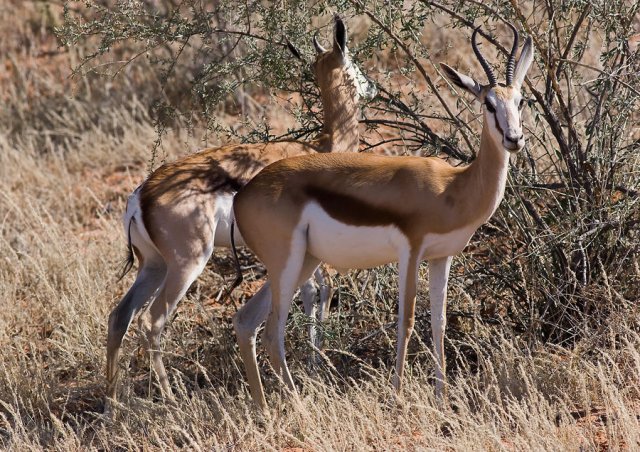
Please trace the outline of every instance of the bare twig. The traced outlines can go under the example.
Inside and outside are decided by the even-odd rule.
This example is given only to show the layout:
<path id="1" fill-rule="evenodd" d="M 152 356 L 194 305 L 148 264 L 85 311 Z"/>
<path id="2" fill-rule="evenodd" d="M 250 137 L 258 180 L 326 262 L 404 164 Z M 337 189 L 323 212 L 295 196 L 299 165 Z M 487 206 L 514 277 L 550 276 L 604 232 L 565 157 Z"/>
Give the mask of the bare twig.
<path id="1" fill-rule="evenodd" d="M 400 38 L 388 27 L 381 22 L 377 16 L 366 8 L 360 0 L 349 0 L 350 3 L 358 7 L 396 43 L 400 47 L 420 73 L 432 92 L 436 97 L 448 115 L 461 130 L 461 134 L 469 149 L 474 148 L 469 138 L 463 129 L 469 127 L 461 121 L 453 113 L 447 102 L 442 96 L 423 66 L 413 54 L 404 41 Z"/>

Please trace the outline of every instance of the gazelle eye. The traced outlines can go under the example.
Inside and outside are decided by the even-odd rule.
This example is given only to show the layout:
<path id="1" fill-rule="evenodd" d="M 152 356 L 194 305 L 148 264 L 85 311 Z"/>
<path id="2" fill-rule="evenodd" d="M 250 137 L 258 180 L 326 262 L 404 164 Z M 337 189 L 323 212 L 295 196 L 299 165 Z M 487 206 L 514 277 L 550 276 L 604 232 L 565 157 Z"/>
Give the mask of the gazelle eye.
<path id="1" fill-rule="evenodd" d="M 517 108 L 522 109 L 525 105 L 527 101 L 526 100 L 526 99 L 522 98 L 519 103 L 519 107 Z"/>
<path id="2" fill-rule="evenodd" d="M 489 102 L 485 102 L 485 105 L 487 109 L 490 113 L 495 113 L 495 109 L 491 103 Z"/>

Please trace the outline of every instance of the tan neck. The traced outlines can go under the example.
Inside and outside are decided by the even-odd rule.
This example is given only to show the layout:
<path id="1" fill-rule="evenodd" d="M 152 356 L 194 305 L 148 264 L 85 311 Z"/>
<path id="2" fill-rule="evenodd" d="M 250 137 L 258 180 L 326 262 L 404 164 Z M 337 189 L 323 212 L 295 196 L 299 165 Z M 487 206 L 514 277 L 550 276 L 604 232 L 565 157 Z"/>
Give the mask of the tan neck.
<path id="1" fill-rule="evenodd" d="M 345 71 L 340 68 L 340 73 L 337 77 L 333 77 L 329 86 L 320 86 L 324 115 L 324 123 L 321 135 L 318 139 L 321 144 L 321 151 L 328 152 L 352 152 L 357 151 L 359 144 L 358 119 L 358 107 L 353 82 L 349 80 Z"/>
<path id="2" fill-rule="evenodd" d="M 506 183 L 509 161 L 509 154 L 503 147 L 501 143 L 496 141 L 490 131 L 485 119 L 482 132 L 479 152 L 475 160 L 466 169 L 464 176 L 469 191 L 468 195 L 472 205 L 476 206 L 482 213 L 481 218 L 484 222 L 493 214 L 503 197 Z"/>

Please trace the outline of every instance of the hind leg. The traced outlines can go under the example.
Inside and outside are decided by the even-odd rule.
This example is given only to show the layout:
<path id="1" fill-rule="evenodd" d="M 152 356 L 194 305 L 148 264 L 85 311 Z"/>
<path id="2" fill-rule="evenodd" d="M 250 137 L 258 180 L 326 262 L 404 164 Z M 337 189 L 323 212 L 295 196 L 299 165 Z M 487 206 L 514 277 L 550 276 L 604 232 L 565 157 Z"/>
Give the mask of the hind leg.
<path id="1" fill-rule="evenodd" d="M 308 254 L 304 254 L 301 256 L 291 255 L 285 265 L 283 271 L 273 275 L 272 284 L 272 302 L 271 311 L 267 319 L 264 336 L 265 346 L 275 370 L 283 379 L 290 389 L 295 392 L 295 387 L 286 362 L 284 343 L 285 326 L 293 296 L 297 287 L 309 278 L 320 263 L 318 259 Z M 306 248 L 295 246 L 294 249 L 300 249 L 305 252 Z M 298 239 L 306 241 L 305 237 Z"/>
<path id="2" fill-rule="evenodd" d="M 269 314 L 272 308 L 272 288 L 270 280 L 247 302 L 243 305 L 235 315 L 233 321 L 241 356 L 244 364 L 248 382 L 253 401 L 262 411 L 266 410 L 267 406 L 256 357 L 256 339 L 258 330 Z M 273 361 L 278 358 L 272 349 L 278 345 L 273 343 L 266 347 Z M 310 267 L 306 276 L 311 274 L 314 269 Z M 301 277 L 300 285 L 307 278 Z M 297 285 L 293 285 L 294 292 Z"/>
<path id="3" fill-rule="evenodd" d="M 153 260 L 147 259 L 141 266 L 135 281 L 127 293 L 113 310 L 109 317 L 108 325 L 107 348 L 107 398 L 115 399 L 119 369 L 117 361 L 120 353 L 123 338 L 133 318 L 145 304 L 157 296 L 165 276 L 166 268 L 163 261 L 157 259 Z"/>
<path id="4" fill-rule="evenodd" d="M 168 266 L 165 280 L 161 292 L 149 307 L 143 318 L 139 319 L 146 336 L 146 349 L 150 354 L 153 366 L 158 378 L 163 396 L 170 398 L 173 397 L 169 384 L 165 367 L 162 359 L 161 344 L 160 340 L 167 321 L 175 310 L 179 302 L 193 282 L 201 273 L 209 258 L 209 253 L 196 262 L 181 266 L 175 260 Z"/>
<path id="5" fill-rule="evenodd" d="M 233 323 L 238 342 L 240 354 L 243 361 L 247 378 L 253 401 L 257 404 L 260 409 L 266 410 L 266 403 L 262 383 L 257 364 L 256 351 L 256 342 L 257 332 L 260 326 L 266 319 L 271 309 L 271 287 L 270 282 L 266 282 L 257 293 L 240 308 L 233 318 Z"/>
<path id="6" fill-rule="evenodd" d="M 314 276 L 318 285 L 319 291 L 319 307 L 317 313 L 317 321 L 321 324 L 324 322 L 329 312 L 329 309 L 334 291 L 334 289 L 331 278 L 327 270 L 324 266 L 319 266 L 314 272 Z M 317 348 L 322 348 L 324 339 L 322 331 L 316 334 Z"/>

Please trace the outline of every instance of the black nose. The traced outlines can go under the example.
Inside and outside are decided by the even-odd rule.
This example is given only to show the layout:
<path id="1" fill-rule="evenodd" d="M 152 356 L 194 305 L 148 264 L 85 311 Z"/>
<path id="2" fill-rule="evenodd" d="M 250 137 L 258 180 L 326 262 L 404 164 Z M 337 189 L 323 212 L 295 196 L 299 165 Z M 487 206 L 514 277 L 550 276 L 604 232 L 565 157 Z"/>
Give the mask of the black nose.
<path id="1" fill-rule="evenodd" d="M 506 141 L 516 144 L 523 138 L 523 136 L 522 134 L 516 137 L 512 136 L 505 136 Z"/>

